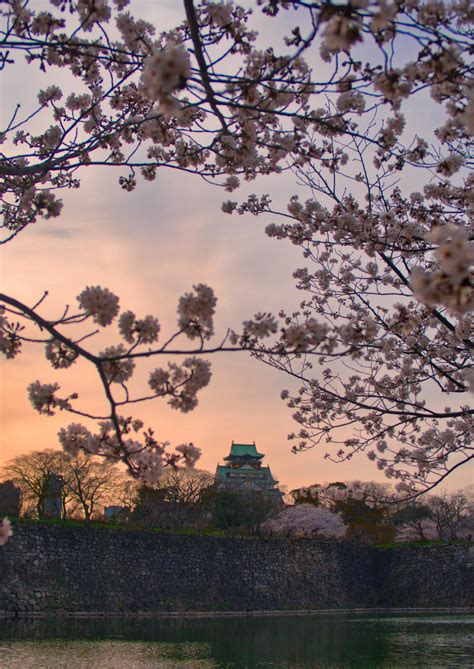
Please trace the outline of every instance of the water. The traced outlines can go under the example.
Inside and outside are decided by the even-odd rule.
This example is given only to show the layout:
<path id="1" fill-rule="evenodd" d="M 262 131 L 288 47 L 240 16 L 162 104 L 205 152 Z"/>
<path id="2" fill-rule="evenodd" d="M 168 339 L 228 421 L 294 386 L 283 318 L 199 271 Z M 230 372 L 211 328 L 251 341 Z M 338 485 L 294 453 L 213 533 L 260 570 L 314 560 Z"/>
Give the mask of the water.
<path id="1" fill-rule="evenodd" d="M 0 619 L 0 668 L 5 669 L 178 669 L 434 669 L 474 668 L 474 616 L 422 616 L 320 615 L 310 616 L 137 620 L 112 619 L 64 620 L 24 620 Z"/>

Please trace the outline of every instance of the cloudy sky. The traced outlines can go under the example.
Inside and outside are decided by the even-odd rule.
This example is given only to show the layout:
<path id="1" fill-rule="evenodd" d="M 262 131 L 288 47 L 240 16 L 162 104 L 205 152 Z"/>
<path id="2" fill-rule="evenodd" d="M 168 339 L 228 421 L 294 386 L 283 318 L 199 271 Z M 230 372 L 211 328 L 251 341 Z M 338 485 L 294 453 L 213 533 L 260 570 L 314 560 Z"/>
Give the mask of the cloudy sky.
<path id="1" fill-rule="evenodd" d="M 35 303 L 45 289 L 50 292 L 42 313 L 51 317 L 59 316 L 65 304 L 75 304 L 75 296 L 87 285 L 102 285 L 119 295 L 122 309 L 132 309 L 139 317 L 151 313 L 160 319 L 164 337 L 175 328 L 177 300 L 195 284 L 205 283 L 213 287 L 218 298 L 216 326 L 217 337 L 257 312 L 296 308 L 300 298 L 290 273 L 304 263 L 298 250 L 287 243 L 270 240 L 263 231 L 269 220 L 224 215 L 220 204 L 229 196 L 222 190 L 189 175 L 162 171 L 152 184 L 140 179 L 136 190 L 129 194 L 118 188 L 118 170 L 91 170 L 82 173 L 82 188 L 62 194 L 65 206 L 61 218 L 38 223 L 1 250 L 1 288 L 29 305 Z M 157 438 L 176 444 L 191 441 L 202 449 L 201 467 L 212 471 L 227 453 L 231 442 L 255 442 L 278 480 L 291 488 L 316 482 L 359 478 L 383 480 L 383 476 L 364 456 L 342 466 L 324 460 L 324 448 L 292 456 L 286 435 L 294 429 L 290 411 L 280 399 L 280 391 L 289 385 L 287 378 L 240 353 L 230 355 L 220 354 L 212 358 L 213 380 L 200 395 L 198 409 L 186 415 L 172 410 L 161 399 L 142 407 L 134 414 L 155 430 Z M 70 370 L 54 373 L 39 348 L 32 347 L 14 361 L 1 361 L 1 435 L 0 464 L 13 456 L 34 449 L 57 448 L 57 430 L 71 421 L 67 414 L 48 418 L 34 413 L 28 401 L 26 389 L 30 381 L 58 382 L 65 394 L 77 391 L 84 407 L 99 412 L 103 401 L 97 380 L 85 364 L 77 364 Z M 2 77 L 2 115 L 6 116 L 17 99 L 27 106 L 29 89 L 13 70 Z M 171 25 L 179 2 L 135 2 L 145 16 L 160 4 L 160 22 Z M 235 199 L 243 199 L 249 193 L 275 192 L 275 181 L 267 179 L 240 190 Z M 291 176 L 278 181 L 279 204 L 283 205 L 296 189 Z M 116 326 L 109 327 L 97 347 L 119 342 Z M 455 489 L 470 482 L 469 472 L 458 472 L 447 486 Z M 145 384 L 150 365 L 145 365 L 135 373 L 135 382 Z M 35 89 L 42 87 L 35 78 Z"/>

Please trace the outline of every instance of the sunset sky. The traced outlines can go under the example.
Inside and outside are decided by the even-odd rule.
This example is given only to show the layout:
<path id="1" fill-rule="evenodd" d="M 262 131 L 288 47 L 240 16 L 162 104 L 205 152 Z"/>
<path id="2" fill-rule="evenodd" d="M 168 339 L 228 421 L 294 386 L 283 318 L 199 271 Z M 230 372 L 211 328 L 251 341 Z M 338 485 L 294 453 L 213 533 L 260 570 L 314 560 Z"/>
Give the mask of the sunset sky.
<path id="1" fill-rule="evenodd" d="M 121 310 L 132 309 L 140 318 L 150 313 L 160 319 L 163 340 L 176 327 L 176 307 L 179 297 L 197 283 L 210 284 L 218 297 L 216 327 L 217 341 L 229 327 L 238 329 L 242 321 L 257 312 L 296 308 L 302 296 L 295 290 L 292 272 L 305 264 L 299 251 L 288 243 L 268 239 L 263 228 L 271 221 L 248 216 L 227 216 L 221 212 L 221 204 L 229 195 L 196 177 L 163 170 L 152 184 L 140 179 L 135 192 L 125 193 L 118 185 L 119 171 L 92 169 L 81 173 L 82 188 L 61 194 L 65 206 L 61 218 L 39 222 L 1 250 L 1 289 L 28 304 L 34 304 L 46 289 L 50 294 L 41 311 L 48 317 L 59 316 L 65 304 L 75 304 L 75 297 L 88 285 L 102 285 L 120 296 Z M 186 415 L 170 409 L 162 399 L 139 407 L 134 414 L 155 430 L 157 438 L 176 444 L 191 441 L 203 450 L 199 466 L 212 472 L 229 450 L 231 442 L 255 442 L 277 480 L 291 488 L 318 482 L 359 478 L 385 481 L 382 473 L 364 455 L 343 466 L 324 461 L 325 447 L 293 456 L 286 435 L 295 428 L 290 411 L 279 397 L 282 389 L 290 386 L 287 378 L 242 353 L 212 356 L 213 377 L 210 385 L 199 394 L 199 407 Z M 1 361 L 1 436 L 0 465 L 15 455 L 34 449 L 58 448 L 57 430 L 75 419 L 62 413 L 50 418 L 36 414 L 29 403 L 26 388 L 31 381 L 58 382 L 66 395 L 77 390 L 84 407 L 99 411 L 103 401 L 97 379 L 84 362 L 68 370 L 55 372 L 44 357 L 42 348 L 32 346 L 15 360 Z M 2 115 L 7 116 L 16 100 L 31 105 L 31 91 L 13 71 L 2 74 Z M 248 193 L 275 193 L 276 179 L 266 179 L 240 189 L 232 199 L 244 199 Z M 295 190 L 292 176 L 278 180 L 279 204 L 283 207 Z M 453 489 L 472 483 L 472 469 L 455 473 L 445 487 Z M 120 342 L 116 324 L 105 329 L 94 349 Z M 160 2 L 160 19 L 172 23 L 175 1 Z M 146 364 L 135 372 L 135 383 L 145 385 L 149 370 L 161 362 Z M 136 2 L 145 15 L 156 3 Z M 35 91 L 42 86 L 35 81 Z"/>

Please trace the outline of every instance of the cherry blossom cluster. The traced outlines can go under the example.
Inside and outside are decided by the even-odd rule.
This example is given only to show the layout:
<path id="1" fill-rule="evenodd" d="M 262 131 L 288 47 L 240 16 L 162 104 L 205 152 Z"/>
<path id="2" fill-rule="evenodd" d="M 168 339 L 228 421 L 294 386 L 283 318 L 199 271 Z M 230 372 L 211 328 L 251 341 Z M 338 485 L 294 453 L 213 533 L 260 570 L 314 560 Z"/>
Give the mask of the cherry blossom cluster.
<path id="1" fill-rule="evenodd" d="M 240 335 L 233 331 L 229 334 L 231 343 L 240 345 L 244 348 L 252 348 L 256 347 L 260 340 L 270 337 L 278 331 L 278 320 L 270 313 L 257 313 L 254 318 L 243 322 L 243 330 Z"/>
<path id="2" fill-rule="evenodd" d="M 119 324 L 120 333 L 127 343 L 131 344 L 136 343 L 153 343 L 157 341 L 160 330 L 160 326 L 158 320 L 152 316 L 148 315 L 143 319 L 136 319 L 135 314 L 131 311 L 121 313 Z"/>
<path id="3" fill-rule="evenodd" d="M 8 358 L 10 359 L 15 357 L 20 352 L 21 346 L 21 342 L 20 335 L 23 328 L 20 323 L 11 321 L 5 316 L 5 308 L 0 305 L 0 352 Z"/>
<path id="4" fill-rule="evenodd" d="M 119 311 L 119 298 L 112 293 L 106 288 L 97 286 L 93 287 L 88 287 L 78 295 L 77 300 L 81 309 L 84 311 L 86 316 L 92 316 L 94 321 L 103 327 L 109 325 L 115 318 Z"/>
<path id="5" fill-rule="evenodd" d="M 74 350 L 61 341 L 53 339 L 52 339 L 46 344 L 45 351 L 45 355 L 47 359 L 55 369 L 66 368 L 70 367 L 76 360 L 79 354 Z"/>
<path id="6" fill-rule="evenodd" d="M 439 304 L 445 304 L 452 312 L 463 314 L 474 310 L 474 291 L 473 287 L 474 265 L 474 243 L 470 239 L 468 230 L 462 227 L 450 224 L 433 228 L 427 236 L 427 240 L 437 245 L 434 256 L 439 266 L 438 270 L 427 271 L 422 269 L 415 268 L 411 274 L 411 283 L 414 292 L 419 299 L 426 304 L 432 306 Z"/>
<path id="7" fill-rule="evenodd" d="M 70 399 L 77 399 L 77 395 L 75 393 L 66 399 L 61 399 L 56 396 L 56 391 L 60 388 L 57 383 L 49 384 L 43 384 L 38 381 L 34 381 L 28 387 L 28 397 L 34 409 L 41 414 L 54 415 L 54 409 L 67 410 L 71 408 Z"/>
<path id="8" fill-rule="evenodd" d="M 194 287 L 194 293 L 187 293 L 180 298 L 178 305 L 178 326 L 186 335 L 190 339 L 199 338 L 209 340 L 214 333 L 213 324 L 213 318 L 217 301 L 211 288 L 203 284 L 199 284 Z"/>
<path id="9" fill-rule="evenodd" d="M 346 528 L 340 514 L 334 513 L 328 509 L 308 504 L 299 504 L 299 505 L 288 507 L 284 510 L 263 524 L 261 529 L 264 534 L 290 537 L 295 539 L 302 538 L 322 538 L 339 539 L 345 536 Z"/>
<path id="10" fill-rule="evenodd" d="M 173 363 L 168 363 L 168 370 L 158 368 L 151 372 L 149 379 L 149 387 L 159 396 L 166 395 L 170 396 L 168 403 L 170 406 L 183 412 L 187 412 L 195 408 L 198 402 L 197 397 L 197 392 L 209 384 L 211 377 L 211 364 L 206 360 L 193 357 L 191 358 L 186 358 L 180 366 Z"/>
<path id="11" fill-rule="evenodd" d="M 188 444 L 183 444 L 176 447 L 176 451 L 182 455 L 184 459 L 185 464 L 189 467 L 193 467 L 194 465 L 200 457 L 202 451 L 191 443 Z"/>
<path id="12" fill-rule="evenodd" d="M 171 100 L 171 95 L 174 91 L 184 88 L 187 80 L 191 75 L 191 69 L 189 56 L 184 46 L 170 42 L 164 48 L 159 44 L 144 61 L 143 70 L 141 77 L 146 96 L 152 101 L 159 101 L 161 106 L 170 111 L 169 105 Z"/>

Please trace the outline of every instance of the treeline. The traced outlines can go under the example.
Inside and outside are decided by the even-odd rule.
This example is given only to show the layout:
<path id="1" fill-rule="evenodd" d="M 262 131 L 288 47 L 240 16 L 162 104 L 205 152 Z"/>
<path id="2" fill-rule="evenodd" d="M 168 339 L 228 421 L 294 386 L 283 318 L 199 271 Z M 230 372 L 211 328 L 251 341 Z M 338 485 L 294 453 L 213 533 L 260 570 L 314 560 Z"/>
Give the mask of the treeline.
<path id="1" fill-rule="evenodd" d="M 284 505 L 260 493 L 247 490 L 238 492 L 216 488 L 213 475 L 209 472 L 193 468 L 168 468 L 158 481 L 149 486 L 132 479 L 116 466 L 100 458 L 80 453 L 74 455 L 54 450 L 32 451 L 14 458 L 4 466 L 1 474 L 4 481 L 11 481 L 20 491 L 18 515 L 29 518 L 44 518 L 51 514 L 51 506 L 47 503 L 53 493 L 56 497 L 55 515 L 65 520 L 75 519 L 87 522 L 105 520 L 124 522 L 137 527 L 174 530 L 219 531 L 234 534 L 354 540 L 370 543 L 389 543 L 395 541 L 453 540 L 470 537 L 474 530 L 474 485 L 456 492 L 425 495 L 410 501 L 401 500 L 389 484 L 368 481 L 350 481 L 319 484 L 295 489 L 286 495 Z"/>
<path id="2" fill-rule="evenodd" d="M 125 475 L 115 466 L 106 461 L 81 453 L 74 456 L 58 450 L 47 449 L 42 451 L 34 451 L 15 457 L 4 466 L 1 473 L 3 481 L 10 481 L 20 490 L 19 505 L 19 515 L 28 518 L 44 518 L 50 515 L 58 515 L 63 519 L 81 518 L 87 521 L 102 517 L 105 507 L 112 504 L 122 504 L 125 500 L 129 484 Z M 50 501 L 55 501 L 52 509 Z"/>
<path id="3" fill-rule="evenodd" d="M 258 532 L 262 523 L 276 512 L 275 502 L 249 491 L 244 495 L 215 489 L 213 473 L 193 468 L 168 468 L 156 483 L 145 485 L 140 481 L 132 479 L 115 465 L 96 457 L 80 452 L 74 455 L 54 450 L 32 452 L 12 458 L 2 469 L 1 478 L 14 484 L 20 491 L 18 516 L 40 519 L 51 517 L 51 507 L 56 517 L 66 520 L 100 521 L 106 519 L 127 523 L 138 527 L 177 530 L 217 530 L 250 534 Z M 52 495 L 57 504 L 50 505 Z"/>
<path id="4" fill-rule="evenodd" d="M 296 507 L 304 508 L 306 513 L 299 512 L 298 521 L 293 523 L 290 534 L 308 536 L 308 534 L 325 532 L 319 526 L 325 516 L 321 514 L 322 510 L 329 512 L 334 516 L 332 529 L 336 531 L 338 518 L 344 523 L 344 537 L 376 543 L 383 543 L 395 541 L 415 541 L 438 540 L 450 541 L 471 536 L 474 530 L 474 484 L 456 492 L 441 491 L 437 494 L 426 494 L 412 500 L 405 500 L 396 494 L 390 484 L 368 481 L 347 481 L 313 485 L 292 490 L 288 495 L 289 501 Z M 287 522 L 285 525 L 285 513 L 296 513 L 288 510 L 280 515 L 281 527 L 289 530 Z M 283 531 L 274 520 L 273 525 L 276 531 Z"/>

